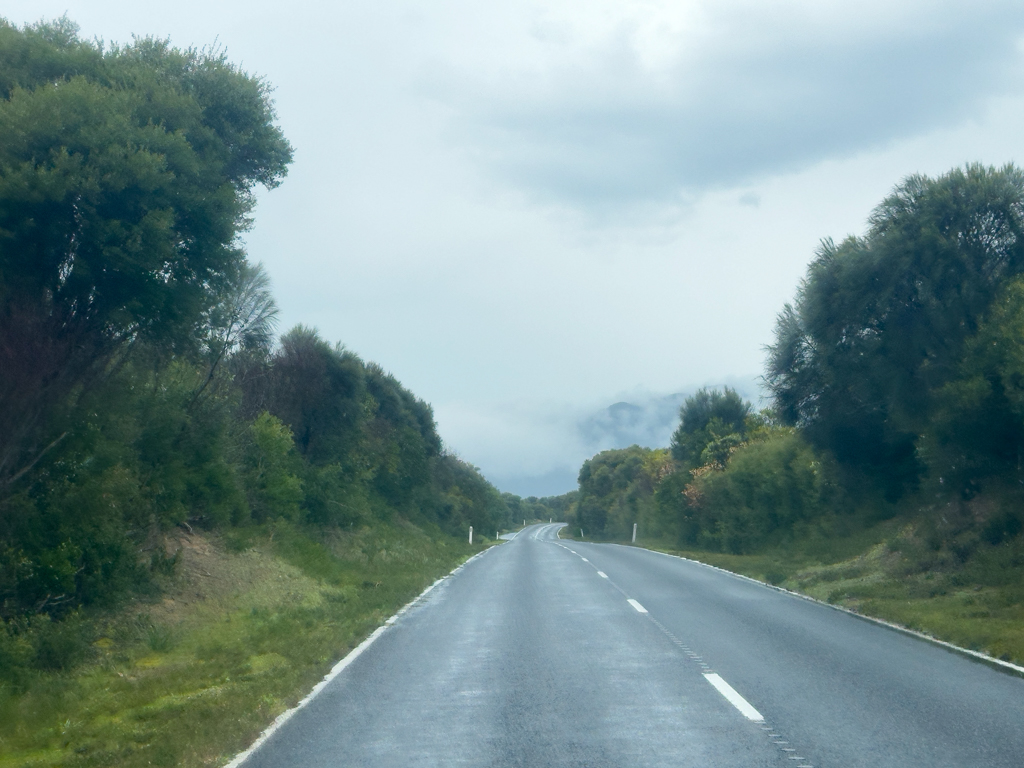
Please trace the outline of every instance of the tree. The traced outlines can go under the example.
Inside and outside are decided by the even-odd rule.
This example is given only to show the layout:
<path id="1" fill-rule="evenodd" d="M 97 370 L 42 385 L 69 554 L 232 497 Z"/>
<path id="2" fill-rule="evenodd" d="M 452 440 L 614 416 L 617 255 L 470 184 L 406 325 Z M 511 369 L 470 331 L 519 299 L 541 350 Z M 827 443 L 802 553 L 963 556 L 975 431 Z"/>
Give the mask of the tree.
<path id="1" fill-rule="evenodd" d="M 931 471 L 936 488 L 969 500 L 992 478 L 1019 489 L 1024 478 L 1024 351 L 1020 342 L 1024 336 L 1024 278 L 1018 277 L 1004 286 L 980 326 L 977 334 L 968 340 L 957 374 L 935 394 L 933 414 L 919 442 L 919 452 Z"/>
<path id="2" fill-rule="evenodd" d="M 298 469 L 291 432 L 279 419 L 265 412 L 250 425 L 248 432 L 249 439 L 245 459 L 245 470 L 247 485 L 250 491 L 250 502 L 253 518 L 259 521 L 281 517 L 288 519 L 298 519 L 299 505 L 303 499 L 302 484 L 296 473 Z"/>
<path id="3" fill-rule="evenodd" d="M 739 444 L 746 432 L 746 422 L 751 413 L 751 406 L 733 389 L 726 387 L 722 390 L 703 388 L 685 400 L 680 410 L 680 425 L 672 436 L 671 449 L 673 457 L 690 469 L 712 462 L 724 463 L 731 448 Z"/>
<path id="4" fill-rule="evenodd" d="M 207 311 L 205 351 L 209 361 L 209 372 L 193 398 L 198 398 L 214 379 L 218 368 L 225 358 L 241 348 L 250 352 L 270 350 L 279 311 L 270 289 L 270 280 L 262 265 L 243 263 L 239 268 L 233 281 L 221 294 L 218 303 Z"/>
<path id="5" fill-rule="evenodd" d="M 842 510 L 843 501 L 835 496 L 832 463 L 823 460 L 793 429 L 777 429 L 739 447 L 726 465 L 719 470 L 700 469 L 692 473 L 676 473 L 676 481 L 665 488 L 676 496 L 672 506 L 678 511 L 680 543 L 733 552 L 748 552 L 765 543 L 771 536 L 788 537 L 797 526 L 811 520 L 818 520 Z M 690 482 L 681 488 L 685 478 Z"/>
<path id="6" fill-rule="evenodd" d="M 391 504 L 399 505 L 412 499 L 414 488 L 426 489 L 431 480 L 431 460 L 442 454 L 442 443 L 437 433 L 431 407 L 417 398 L 377 364 L 366 365 L 365 377 L 367 392 L 373 401 L 373 415 L 365 425 L 366 437 L 363 448 L 375 467 L 373 485 L 376 491 Z"/>
<path id="7" fill-rule="evenodd" d="M 577 522 L 589 535 L 624 538 L 630 534 L 634 523 L 639 523 L 647 534 L 654 533 L 656 527 L 659 533 L 661 526 L 654 513 L 654 489 L 670 471 L 671 462 L 667 451 L 663 449 L 654 450 L 634 445 L 628 448 L 604 451 L 584 462 L 579 474 Z"/>
<path id="8" fill-rule="evenodd" d="M 908 177 L 872 214 L 866 236 L 848 238 L 838 245 L 827 239 L 822 243 L 792 306 L 787 306 L 777 320 L 774 344 L 770 346 L 766 377 L 779 415 L 788 423 L 800 426 L 815 445 L 829 449 L 837 458 L 874 476 L 892 499 L 914 485 L 923 469 L 917 455 L 917 442 L 935 410 L 937 393 L 957 374 L 966 341 L 973 336 L 1003 282 L 1024 270 L 1024 174 L 1012 165 L 997 169 L 973 164 L 935 179 L 922 176 Z"/>
<path id="9" fill-rule="evenodd" d="M 332 346 L 321 338 L 316 330 L 299 324 L 281 338 L 279 347 L 271 361 L 271 380 L 270 412 L 282 420 L 293 432 L 297 450 L 313 464 L 344 463 L 362 438 L 361 427 L 367 416 L 364 410 L 366 383 L 363 363 L 358 357 L 340 346 Z"/>
<path id="10" fill-rule="evenodd" d="M 56 407 L 75 392 L 81 393 L 130 342 L 142 340 L 174 350 L 188 347 L 219 292 L 236 280 L 244 262 L 236 237 L 249 225 L 254 185 L 277 186 L 291 158 L 291 148 L 276 125 L 268 84 L 230 64 L 222 52 L 173 49 L 165 40 L 139 39 L 129 46 L 108 48 L 78 39 L 75 25 L 65 20 L 18 29 L 0 20 L 0 286 L 0 486 L 18 478 L 52 444 L 44 426 Z"/>

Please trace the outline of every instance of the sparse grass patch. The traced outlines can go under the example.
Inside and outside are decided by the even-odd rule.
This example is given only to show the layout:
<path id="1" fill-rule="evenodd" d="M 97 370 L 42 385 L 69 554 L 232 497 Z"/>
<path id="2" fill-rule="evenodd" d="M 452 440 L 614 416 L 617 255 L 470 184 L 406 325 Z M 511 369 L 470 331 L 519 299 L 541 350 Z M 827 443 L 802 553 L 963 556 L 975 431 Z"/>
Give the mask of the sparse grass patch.
<path id="1" fill-rule="evenodd" d="M 181 562 L 160 600 L 90 619 L 92 630 L 83 634 L 91 660 L 74 668 L 33 672 L 18 689 L 12 683 L 0 687 L 0 766 L 218 766 L 244 747 L 276 716 L 297 702 L 340 658 L 393 612 L 480 547 L 397 522 L 357 531 L 320 536 L 282 523 L 233 532 L 230 543 L 198 536 L 181 537 Z"/>

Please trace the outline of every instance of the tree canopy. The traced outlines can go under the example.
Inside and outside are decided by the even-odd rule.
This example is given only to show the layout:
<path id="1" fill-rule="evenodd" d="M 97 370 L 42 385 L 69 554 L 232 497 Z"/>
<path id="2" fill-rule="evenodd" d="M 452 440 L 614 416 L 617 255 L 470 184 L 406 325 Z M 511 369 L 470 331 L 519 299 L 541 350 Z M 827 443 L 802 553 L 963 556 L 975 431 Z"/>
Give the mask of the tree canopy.
<path id="1" fill-rule="evenodd" d="M 199 326 L 218 293 L 237 279 L 245 258 L 236 237 L 250 225 L 254 185 L 276 186 L 284 176 L 293 151 L 277 126 L 268 84 L 232 65 L 221 51 L 180 50 L 159 39 L 143 38 L 124 48 L 80 40 L 72 23 L 62 20 L 19 29 L 0 20 L 0 260 L 0 366 L 7 373 L 0 382 L 0 483 L 10 479 L 39 451 L 37 430 L 43 414 L 56 401 L 83 385 L 125 342 L 143 340 L 175 349 L 195 345 Z"/>
<path id="2" fill-rule="evenodd" d="M 765 375 L 782 420 L 801 427 L 815 444 L 830 450 L 841 460 L 875 475 L 893 497 L 914 486 L 922 471 L 916 447 L 935 410 L 937 393 L 958 373 L 967 340 L 974 336 L 1003 283 L 1024 270 L 1024 174 L 1013 165 L 998 169 L 973 164 L 935 179 L 914 175 L 901 184 L 872 214 L 867 235 L 822 243 L 793 304 L 780 313 Z"/>
<path id="3" fill-rule="evenodd" d="M 723 390 L 703 388 L 685 400 L 680 410 L 680 424 L 672 436 L 671 447 L 673 458 L 690 468 L 701 466 L 710 462 L 724 462 L 722 457 L 727 457 L 729 449 L 741 441 L 746 431 L 746 422 L 751 413 L 751 406 L 733 389 L 725 386 Z"/>

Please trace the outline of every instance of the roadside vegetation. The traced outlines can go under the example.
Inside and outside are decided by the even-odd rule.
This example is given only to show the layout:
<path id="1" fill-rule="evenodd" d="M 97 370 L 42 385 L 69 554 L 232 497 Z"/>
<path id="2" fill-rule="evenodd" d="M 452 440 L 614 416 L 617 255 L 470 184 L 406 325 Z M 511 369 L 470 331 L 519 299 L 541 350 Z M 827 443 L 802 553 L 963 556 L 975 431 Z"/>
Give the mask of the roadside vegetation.
<path id="1" fill-rule="evenodd" d="M 1024 174 L 1018 169 L 969 166 L 938 178 L 910 177 L 874 210 L 865 236 L 821 243 L 793 302 L 780 313 L 764 374 L 772 406 L 758 413 L 733 390 L 703 389 L 686 400 L 669 449 L 630 448 L 603 452 L 584 463 L 567 516 L 570 535 L 627 542 L 637 522 L 642 543 L 674 551 L 880 617 L 1001 658 L 1024 662 L 1024 213 Z"/>
<path id="2" fill-rule="evenodd" d="M 313 532 L 281 521 L 208 534 L 179 532 L 165 541 L 179 559 L 175 571 L 157 579 L 159 589 L 110 610 L 87 612 L 43 627 L 37 638 L 66 669 L 20 668 L 19 694 L 0 698 L 0 765 L 51 766 L 220 766 L 245 747 L 278 715 L 293 705 L 351 648 L 430 583 L 489 542 L 473 547 L 435 531 L 430 533 L 406 523 L 382 524 L 356 531 Z"/>
<path id="3" fill-rule="evenodd" d="M 0 765 L 215 765 L 257 733 L 388 615 L 513 523 L 520 512 L 517 497 L 503 496 L 471 466 L 444 448 L 430 408 L 382 368 L 301 324 L 278 336 L 277 308 L 263 267 L 248 261 L 238 238 L 252 223 L 257 185 L 273 189 L 285 178 L 293 150 L 276 124 L 269 84 L 235 66 L 218 50 L 182 50 L 148 37 L 120 47 L 82 40 L 70 20 L 18 28 L 0 21 Z M 469 526 L 476 528 L 475 548 L 466 541 Z"/>

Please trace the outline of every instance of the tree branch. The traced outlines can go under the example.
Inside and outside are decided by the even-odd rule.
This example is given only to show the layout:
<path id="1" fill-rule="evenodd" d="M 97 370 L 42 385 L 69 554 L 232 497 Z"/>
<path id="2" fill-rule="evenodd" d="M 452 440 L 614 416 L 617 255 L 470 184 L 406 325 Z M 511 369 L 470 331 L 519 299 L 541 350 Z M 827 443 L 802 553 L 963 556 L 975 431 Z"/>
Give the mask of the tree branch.
<path id="1" fill-rule="evenodd" d="M 29 471 L 38 463 L 41 458 L 63 440 L 69 433 L 65 431 L 41 451 L 40 451 L 32 461 L 5 481 L 6 486 L 12 484 Z"/>

